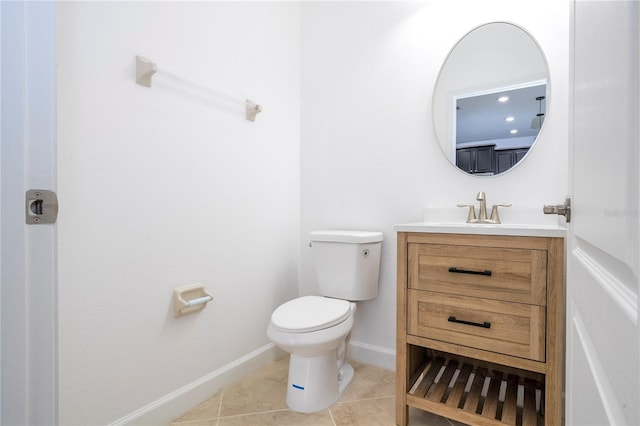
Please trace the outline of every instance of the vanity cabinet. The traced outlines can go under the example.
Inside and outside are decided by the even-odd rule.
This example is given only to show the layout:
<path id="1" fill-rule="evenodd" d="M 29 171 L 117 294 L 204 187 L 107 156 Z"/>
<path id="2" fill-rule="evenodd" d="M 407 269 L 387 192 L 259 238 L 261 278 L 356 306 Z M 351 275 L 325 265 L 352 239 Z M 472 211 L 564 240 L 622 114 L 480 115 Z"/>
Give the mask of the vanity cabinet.
<path id="1" fill-rule="evenodd" d="M 564 333 L 564 239 L 559 237 L 476 235 L 444 233 L 398 232 L 396 420 L 398 425 L 405 426 L 408 420 L 408 407 L 412 406 L 471 425 L 561 425 L 563 421 Z"/>

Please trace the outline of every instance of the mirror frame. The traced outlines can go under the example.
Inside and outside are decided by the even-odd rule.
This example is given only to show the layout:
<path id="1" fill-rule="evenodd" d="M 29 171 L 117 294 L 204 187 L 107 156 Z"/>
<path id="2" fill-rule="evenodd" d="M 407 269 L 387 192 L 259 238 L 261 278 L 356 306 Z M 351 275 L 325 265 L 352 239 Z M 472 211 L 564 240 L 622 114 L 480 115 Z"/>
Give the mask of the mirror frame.
<path id="1" fill-rule="evenodd" d="M 498 89 L 505 90 L 512 89 L 518 87 L 532 86 L 532 83 L 541 84 L 546 84 L 545 103 L 545 114 L 547 114 L 551 91 L 551 82 L 549 64 L 542 48 L 538 42 L 531 33 L 521 26 L 515 23 L 506 21 L 491 21 L 477 25 L 460 37 L 448 53 L 440 67 L 434 86 L 432 94 L 432 112 L 431 116 L 435 137 L 446 160 L 456 169 L 461 173 L 468 176 L 479 177 L 495 177 L 507 174 L 517 167 L 529 156 L 530 152 L 538 141 L 545 126 L 543 123 L 531 146 L 526 154 L 509 169 L 497 174 L 487 175 L 469 173 L 464 170 L 459 168 L 456 163 L 456 148 L 455 143 L 449 144 L 442 141 L 442 125 L 436 120 L 437 108 L 445 108 L 441 103 L 436 105 L 439 82 L 440 83 L 447 64 L 457 49 L 464 40 L 477 30 L 490 25 L 500 24 L 507 25 L 519 30 L 532 42 L 531 46 L 536 48 L 545 71 L 545 77 L 506 83 Z M 483 88 L 471 89 L 466 92 L 466 95 L 477 94 L 477 95 L 491 93 L 489 86 Z M 455 104 L 447 103 L 446 108 L 454 110 L 448 113 L 455 115 Z M 455 119 L 451 120 L 447 120 L 444 126 L 455 126 Z M 450 99 L 454 101 L 459 97 L 455 96 Z M 446 149 L 447 145 L 451 145 L 451 150 Z"/>

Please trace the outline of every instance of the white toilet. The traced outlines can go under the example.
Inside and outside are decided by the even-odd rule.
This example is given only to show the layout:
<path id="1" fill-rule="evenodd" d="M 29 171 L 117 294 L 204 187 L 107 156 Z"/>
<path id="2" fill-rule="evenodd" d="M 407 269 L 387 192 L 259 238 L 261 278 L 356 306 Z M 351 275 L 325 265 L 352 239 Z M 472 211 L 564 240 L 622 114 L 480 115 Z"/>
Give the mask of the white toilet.
<path id="1" fill-rule="evenodd" d="M 291 410 L 305 413 L 323 410 L 336 402 L 354 377 L 354 370 L 346 361 L 347 348 L 356 309 L 354 301 L 371 299 L 377 297 L 381 247 L 383 236 L 381 232 L 358 231 L 313 231 L 311 235 L 311 244 L 320 296 L 304 296 L 284 303 L 273 312 L 267 333 L 270 340 L 291 354 L 290 361 L 286 402 Z"/>

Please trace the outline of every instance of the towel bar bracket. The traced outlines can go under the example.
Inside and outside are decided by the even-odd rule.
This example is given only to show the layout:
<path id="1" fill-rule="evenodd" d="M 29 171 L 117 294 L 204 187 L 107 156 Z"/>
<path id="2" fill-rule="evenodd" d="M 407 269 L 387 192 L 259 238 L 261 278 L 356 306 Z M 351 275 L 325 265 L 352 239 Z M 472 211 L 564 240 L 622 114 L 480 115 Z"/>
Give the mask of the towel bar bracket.
<path id="1" fill-rule="evenodd" d="M 136 83 L 146 87 L 151 87 L 151 79 L 154 74 L 158 71 L 157 65 L 148 59 L 140 56 L 136 55 Z"/>

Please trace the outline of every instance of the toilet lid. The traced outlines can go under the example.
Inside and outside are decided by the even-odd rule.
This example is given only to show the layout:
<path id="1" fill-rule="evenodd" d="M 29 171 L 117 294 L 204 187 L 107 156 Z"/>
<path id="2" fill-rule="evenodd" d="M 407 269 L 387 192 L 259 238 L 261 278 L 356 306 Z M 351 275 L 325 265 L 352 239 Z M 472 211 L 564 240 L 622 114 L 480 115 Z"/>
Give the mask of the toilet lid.
<path id="1" fill-rule="evenodd" d="M 275 327 L 284 331 L 299 332 L 309 332 L 327 328 L 340 323 L 346 319 L 351 313 L 350 302 L 345 300 L 316 296 L 304 296 L 285 303 L 278 307 L 273 313 L 271 318 L 271 322 Z"/>

